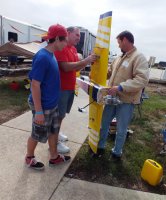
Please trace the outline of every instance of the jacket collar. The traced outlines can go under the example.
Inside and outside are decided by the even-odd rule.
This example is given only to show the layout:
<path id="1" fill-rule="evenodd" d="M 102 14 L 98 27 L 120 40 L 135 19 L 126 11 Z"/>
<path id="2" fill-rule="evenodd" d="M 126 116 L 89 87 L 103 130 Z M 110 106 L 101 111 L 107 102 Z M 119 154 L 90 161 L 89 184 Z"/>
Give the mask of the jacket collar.
<path id="1" fill-rule="evenodd" d="M 134 48 L 132 49 L 126 53 L 123 53 L 120 57 L 122 58 L 129 57 L 138 49 L 136 47 L 132 47 Z"/>
<path id="2" fill-rule="evenodd" d="M 134 48 L 130 50 L 130 51 L 126 53 L 126 57 L 130 57 L 137 49 L 135 46 Z"/>

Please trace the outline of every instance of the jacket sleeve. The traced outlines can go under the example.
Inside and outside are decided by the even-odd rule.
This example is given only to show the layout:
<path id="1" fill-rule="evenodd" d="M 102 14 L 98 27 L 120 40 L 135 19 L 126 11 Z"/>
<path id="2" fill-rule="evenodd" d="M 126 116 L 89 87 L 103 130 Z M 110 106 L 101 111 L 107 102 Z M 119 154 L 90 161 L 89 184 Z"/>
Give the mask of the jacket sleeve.
<path id="1" fill-rule="evenodd" d="M 120 84 L 125 92 L 134 92 L 139 91 L 139 90 L 144 88 L 148 83 L 149 79 L 149 70 L 148 63 L 146 59 L 143 54 L 138 54 L 133 61 L 132 66 L 133 64 L 133 75 L 132 79 L 129 79 L 124 82 L 121 82 Z"/>

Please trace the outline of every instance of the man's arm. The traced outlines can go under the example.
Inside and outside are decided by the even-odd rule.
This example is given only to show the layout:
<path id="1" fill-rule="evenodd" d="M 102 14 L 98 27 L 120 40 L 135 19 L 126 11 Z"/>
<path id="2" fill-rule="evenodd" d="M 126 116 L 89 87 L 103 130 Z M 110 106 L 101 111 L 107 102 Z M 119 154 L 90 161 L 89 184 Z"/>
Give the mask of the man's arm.
<path id="1" fill-rule="evenodd" d="M 41 102 L 41 95 L 40 82 L 33 79 L 32 78 L 31 86 L 32 92 L 32 96 L 34 104 L 35 110 L 36 113 L 42 113 L 40 114 L 36 114 L 35 116 L 35 122 L 39 124 L 43 124 L 44 122 L 44 116 L 42 112 L 43 112 Z"/>
<path id="2" fill-rule="evenodd" d="M 84 59 L 80 61 L 76 62 L 59 62 L 59 65 L 62 70 L 66 72 L 76 70 L 74 71 L 78 71 L 84 68 L 89 64 L 93 63 L 97 58 L 98 57 L 94 54 L 91 55 Z"/>
<path id="3" fill-rule="evenodd" d="M 143 54 L 141 54 L 134 60 L 133 65 L 133 78 L 132 78 L 120 83 L 120 85 L 111 87 L 109 91 L 109 94 L 114 95 L 119 91 L 131 92 L 135 92 L 140 90 L 144 88 L 147 84 L 149 79 L 149 72 L 148 63 L 146 59 Z"/>
<path id="4" fill-rule="evenodd" d="M 133 78 L 121 83 L 120 85 L 122 86 L 123 90 L 123 91 L 130 92 L 139 91 L 139 90 L 144 88 L 148 83 L 149 79 L 149 70 L 148 63 L 146 59 L 143 55 L 144 54 L 140 54 L 135 60 L 133 64 Z"/>

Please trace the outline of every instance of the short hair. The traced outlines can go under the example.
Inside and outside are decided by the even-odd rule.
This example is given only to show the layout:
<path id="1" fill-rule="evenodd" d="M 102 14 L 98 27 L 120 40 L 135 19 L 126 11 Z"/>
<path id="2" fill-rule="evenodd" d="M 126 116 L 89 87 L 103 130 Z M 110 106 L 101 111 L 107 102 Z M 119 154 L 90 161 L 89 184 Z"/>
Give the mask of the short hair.
<path id="1" fill-rule="evenodd" d="M 130 42 L 133 44 L 134 44 L 134 37 L 132 33 L 126 30 L 127 31 L 124 31 L 119 34 L 118 35 L 116 38 L 116 39 L 120 38 L 118 39 L 122 40 L 124 39 L 124 37 Z"/>
<path id="2" fill-rule="evenodd" d="M 75 26 L 71 26 L 67 28 L 68 33 L 69 32 L 73 32 L 75 29 L 79 29 L 79 27 Z"/>

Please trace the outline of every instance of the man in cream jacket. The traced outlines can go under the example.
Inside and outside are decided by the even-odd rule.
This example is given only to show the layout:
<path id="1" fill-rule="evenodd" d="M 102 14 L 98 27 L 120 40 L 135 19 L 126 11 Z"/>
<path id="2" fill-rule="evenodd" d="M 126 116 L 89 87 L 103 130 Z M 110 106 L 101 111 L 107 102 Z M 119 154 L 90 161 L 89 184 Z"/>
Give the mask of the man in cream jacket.
<path id="1" fill-rule="evenodd" d="M 127 133 L 127 129 L 132 118 L 133 113 L 134 109 L 134 105 L 140 103 L 141 94 L 144 87 L 147 85 L 149 76 L 148 62 L 142 53 L 138 52 L 134 44 L 134 38 L 133 34 L 128 31 L 123 31 L 116 38 L 120 48 L 122 52 L 122 55 L 116 58 L 112 63 L 108 71 L 108 75 L 109 79 L 108 86 L 110 87 L 109 94 L 113 96 L 118 96 L 122 103 L 118 105 L 105 105 L 103 113 L 102 118 L 100 133 L 100 138 L 98 146 L 98 150 L 96 156 L 99 157 L 104 153 L 105 146 L 108 135 L 110 124 L 114 117 L 116 117 L 117 123 L 117 132 L 114 146 L 112 150 L 111 154 L 113 158 L 120 159 L 122 155 L 122 151 L 126 138 Z"/>

